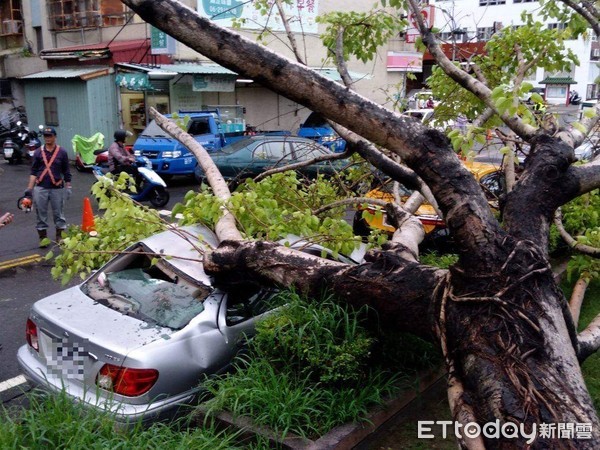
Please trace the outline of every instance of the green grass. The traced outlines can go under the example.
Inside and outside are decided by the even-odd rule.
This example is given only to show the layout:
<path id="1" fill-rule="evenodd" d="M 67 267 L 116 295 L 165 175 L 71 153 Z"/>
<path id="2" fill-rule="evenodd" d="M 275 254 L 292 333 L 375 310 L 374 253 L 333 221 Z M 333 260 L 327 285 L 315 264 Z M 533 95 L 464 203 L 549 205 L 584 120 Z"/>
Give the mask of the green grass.
<path id="1" fill-rule="evenodd" d="M 186 450 L 190 449 L 223 450 L 236 448 L 234 435 L 216 431 L 214 427 L 196 428 L 186 428 L 183 422 L 176 426 L 158 423 L 144 429 L 139 423 L 131 429 L 125 430 L 115 428 L 113 417 L 109 414 L 85 409 L 82 405 L 73 403 L 64 392 L 56 395 L 43 395 L 34 392 L 29 394 L 30 408 L 17 411 L 0 410 L 0 446 L 1 450 L 22 449 L 70 449 L 74 450 L 87 449 L 177 449 Z"/>
<path id="2" fill-rule="evenodd" d="M 292 292 L 283 293 L 286 305 L 257 326 L 257 335 L 251 344 L 248 358 L 238 362 L 236 372 L 208 382 L 207 387 L 213 397 L 203 405 L 210 414 L 225 410 L 237 416 L 249 416 L 256 425 L 270 429 L 282 438 L 291 433 L 312 439 L 321 436 L 337 426 L 350 422 L 365 420 L 371 408 L 384 402 L 399 391 L 416 387 L 418 371 L 441 362 L 432 345 L 413 337 L 404 337 L 401 342 L 398 335 L 388 336 L 370 331 L 364 325 L 366 311 L 355 312 L 327 297 L 315 302 L 301 298 Z M 377 346 L 396 350 L 387 352 L 375 351 Z"/>

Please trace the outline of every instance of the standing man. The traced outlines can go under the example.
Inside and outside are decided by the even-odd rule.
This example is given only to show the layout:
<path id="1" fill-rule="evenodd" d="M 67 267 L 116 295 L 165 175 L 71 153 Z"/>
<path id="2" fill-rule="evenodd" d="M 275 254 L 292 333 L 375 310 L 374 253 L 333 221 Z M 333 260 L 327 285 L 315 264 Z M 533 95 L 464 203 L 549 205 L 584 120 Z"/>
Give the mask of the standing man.
<path id="1" fill-rule="evenodd" d="M 45 144 L 34 151 L 28 187 L 24 196 L 32 197 L 36 212 L 37 220 L 36 226 L 41 243 L 47 236 L 48 224 L 48 210 L 50 204 L 53 214 L 53 220 L 56 230 L 56 241 L 60 242 L 63 232 L 67 226 L 63 211 L 65 201 L 69 199 L 72 193 L 71 178 L 68 155 L 65 149 L 56 144 L 56 130 L 51 127 L 45 127 L 42 132 Z M 47 246 L 40 243 L 41 248 Z"/>

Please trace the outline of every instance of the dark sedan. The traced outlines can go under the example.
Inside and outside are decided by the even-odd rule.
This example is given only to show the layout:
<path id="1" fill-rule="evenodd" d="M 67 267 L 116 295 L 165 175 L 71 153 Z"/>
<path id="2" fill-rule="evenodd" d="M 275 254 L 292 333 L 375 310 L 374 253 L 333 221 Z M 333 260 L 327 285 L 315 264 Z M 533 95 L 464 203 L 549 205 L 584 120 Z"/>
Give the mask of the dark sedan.
<path id="1" fill-rule="evenodd" d="M 234 187 L 247 178 L 253 178 L 269 169 L 309 160 L 326 155 L 333 155 L 332 151 L 310 139 L 292 136 L 251 136 L 224 147 L 221 151 L 210 154 L 225 179 Z M 318 174 L 331 175 L 344 167 L 347 161 L 339 160 L 321 161 L 297 169 L 298 172 L 310 178 L 315 178 Z M 195 172 L 196 179 L 200 182 L 204 181 L 205 175 L 201 167 L 197 166 Z"/>

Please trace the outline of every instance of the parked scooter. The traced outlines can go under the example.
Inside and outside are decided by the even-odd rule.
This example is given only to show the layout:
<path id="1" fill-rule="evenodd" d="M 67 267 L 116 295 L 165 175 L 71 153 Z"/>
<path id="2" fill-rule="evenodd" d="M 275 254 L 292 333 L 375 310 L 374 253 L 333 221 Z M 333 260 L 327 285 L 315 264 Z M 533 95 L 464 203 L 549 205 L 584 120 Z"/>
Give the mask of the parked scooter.
<path id="1" fill-rule="evenodd" d="M 170 194 L 166 189 L 166 183 L 152 168 L 152 164 L 148 158 L 143 156 L 136 156 L 136 163 L 141 179 L 142 177 L 141 186 L 137 186 L 138 193 L 131 193 L 129 197 L 138 202 L 143 202 L 148 201 L 155 207 L 159 208 L 165 206 L 168 202 L 170 198 Z M 104 149 L 100 149 L 93 152 L 96 156 L 96 164 L 92 166 L 92 171 L 98 180 L 109 172 L 108 163 L 108 151 Z"/>
<path id="2" fill-rule="evenodd" d="M 577 91 L 574 90 L 570 92 L 569 99 L 569 104 L 574 105 L 579 105 L 581 102 L 581 98 Z"/>
<path id="3" fill-rule="evenodd" d="M 24 153 L 27 159 L 31 161 L 31 160 L 36 149 L 42 146 L 42 143 L 39 137 L 39 133 L 34 130 L 30 130 L 26 125 L 22 125 L 22 130 L 20 134 L 21 140 L 23 144 Z M 42 124 L 39 127 L 40 132 L 44 128 Z"/>
<path id="4" fill-rule="evenodd" d="M 26 123 L 18 121 L 15 128 L 11 129 L 10 133 L 6 137 L 2 145 L 2 149 L 4 157 L 8 162 L 10 164 L 19 164 L 24 160 L 31 160 L 34 150 L 41 145 L 37 132 L 29 129 Z"/>

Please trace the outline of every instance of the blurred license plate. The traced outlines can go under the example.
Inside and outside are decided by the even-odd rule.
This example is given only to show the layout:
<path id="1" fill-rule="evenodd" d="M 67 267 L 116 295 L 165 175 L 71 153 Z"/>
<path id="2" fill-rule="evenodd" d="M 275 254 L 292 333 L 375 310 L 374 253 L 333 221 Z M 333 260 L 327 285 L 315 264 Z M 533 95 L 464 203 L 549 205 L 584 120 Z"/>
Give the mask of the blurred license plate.
<path id="1" fill-rule="evenodd" d="M 13 149 L 11 148 L 5 148 L 4 151 L 4 155 L 6 159 L 12 158 L 13 154 Z"/>
<path id="2" fill-rule="evenodd" d="M 84 380 L 84 374 L 91 362 L 85 347 L 89 344 L 86 338 L 78 342 L 70 342 L 67 338 L 62 338 L 51 337 L 50 345 L 46 357 L 46 361 L 50 374 L 67 379 L 72 379 L 82 381 Z"/>

